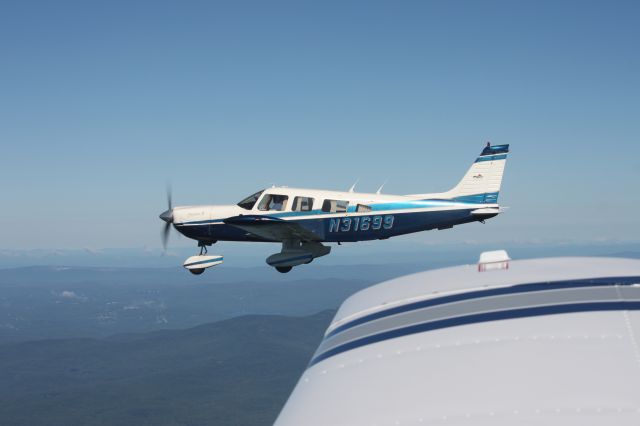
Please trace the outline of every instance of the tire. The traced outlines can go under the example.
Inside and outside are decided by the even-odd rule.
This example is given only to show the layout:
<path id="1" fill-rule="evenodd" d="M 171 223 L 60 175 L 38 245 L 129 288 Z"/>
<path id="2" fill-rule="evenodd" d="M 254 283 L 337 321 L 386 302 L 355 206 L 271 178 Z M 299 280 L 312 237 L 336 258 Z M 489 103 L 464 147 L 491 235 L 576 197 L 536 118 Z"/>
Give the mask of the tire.
<path id="1" fill-rule="evenodd" d="M 199 275 L 203 273 L 205 269 L 203 268 L 198 268 L 196 269 L 189 269 L 189 273 L 190 272 L 195 275 Z"/>
<path id="2" fill-rule="evenodd" d="M 290 271 L 291 271 L 292 267 L 290 266 L 284 266 L 282 267 L 275 267 L 276 270 L 281 273 L 286 273 Z"/>

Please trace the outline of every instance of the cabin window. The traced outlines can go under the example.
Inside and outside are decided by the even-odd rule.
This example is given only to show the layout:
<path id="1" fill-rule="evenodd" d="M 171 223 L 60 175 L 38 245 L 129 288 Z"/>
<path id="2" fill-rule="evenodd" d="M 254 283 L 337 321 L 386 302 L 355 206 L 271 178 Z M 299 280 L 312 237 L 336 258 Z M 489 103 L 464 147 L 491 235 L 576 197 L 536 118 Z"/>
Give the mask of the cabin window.
<path id="1" fill-rule="evenodd" d="M 258 207 L 259 210 L 266 211 L 281 211 L 285 210 L 288 200 L 288 196 L 284 195 L 272 194 L 266 194 L 261 201 Z"/>
<path id="2" fill-rule="evenodd" d="M 370 212 L 372 211 L 372 207 L 367 205 L 362 204 L 358 204 L 356 210 L 356 212 Z"/>
<path id="3" fill-rule="evenodd" d="M 299 196 L 294 198 L 293 202 L 292 211 L 298 211 L 302 212 L 307 211 L 311 211 L 313 206 L 314 200 L 313 198 Z"/>
<path id="4" fill-rule="evenodd" d="M 257 201 L 264 190 L 257 192 L 244 199 L 237 204 L 240 207 L 244 209 L 249 210 L 253 209 L 254 206 Z"/>
<path id="5" fill-rule="evenodd" d="M 325 212 L 337 213 L 346 212 L 348 207 L 349 202 L 342 200 L 332 200 L 326 199 L 328 200 L 324 200 L 322 207 L 322 211 Z"/>

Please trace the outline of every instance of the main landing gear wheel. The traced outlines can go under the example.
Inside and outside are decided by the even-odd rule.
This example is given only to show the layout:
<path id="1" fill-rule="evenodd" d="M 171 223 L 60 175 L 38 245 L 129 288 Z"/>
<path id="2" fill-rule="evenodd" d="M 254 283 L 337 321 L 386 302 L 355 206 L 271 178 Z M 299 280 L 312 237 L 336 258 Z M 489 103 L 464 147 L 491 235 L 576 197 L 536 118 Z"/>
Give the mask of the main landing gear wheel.
<path id="1" fill-rule="evenodd" d="M 290 266 L 281 266 L 279 267 L 275 267 L 276 270 L 281 273 L 286 273 L 290 271 L 291 271 L 292 267 Z"/>
<path id="2" fill-rule="evenodd" d="M 203 273 L 205 269 L 203 268 L 199 268 L 197 269 L 189 269 L 189 273 L 190 272 L 195 275 L 199 275 Z"/>

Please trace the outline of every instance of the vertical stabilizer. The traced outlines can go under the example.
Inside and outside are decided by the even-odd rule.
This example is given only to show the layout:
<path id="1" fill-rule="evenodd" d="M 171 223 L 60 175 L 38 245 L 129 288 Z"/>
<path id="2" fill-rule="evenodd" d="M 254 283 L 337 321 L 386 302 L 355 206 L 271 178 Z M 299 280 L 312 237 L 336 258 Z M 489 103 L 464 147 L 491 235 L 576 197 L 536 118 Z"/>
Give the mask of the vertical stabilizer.
<path id="1" fill-rule="evenodd" d="M 497 203 L 507 157 L 509 150 L 509 145 L 498 145 L 492 146 L 488 143 L 479 156 L 469 169 L 461 181 L 451 190 L 446 193 L 447 198 L 459 201 L 473 203 Z"/>

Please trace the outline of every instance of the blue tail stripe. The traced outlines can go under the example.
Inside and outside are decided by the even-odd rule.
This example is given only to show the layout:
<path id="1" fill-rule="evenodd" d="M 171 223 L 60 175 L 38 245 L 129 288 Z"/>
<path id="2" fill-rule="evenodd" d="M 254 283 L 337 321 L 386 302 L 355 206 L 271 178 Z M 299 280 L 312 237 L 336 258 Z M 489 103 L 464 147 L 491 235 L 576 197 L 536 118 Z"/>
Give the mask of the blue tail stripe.
<path id="1" fill-rule="evenodd" d="M 484 148 L 480 155 L 493 155 L 497 154 L 506 153 L 505 154 L 509 152 L 509 147 L 508 143 L 503 145 L 499 145 L 489 146 Z"/>
<path id="2" fill-rule="evenodd" d="M 482 156 L 477 158 L 475 162 L 493 161 L 502 160 L 507 158 L 507 156 L 506 154 L 502 154 L 500 155 Z"/>

